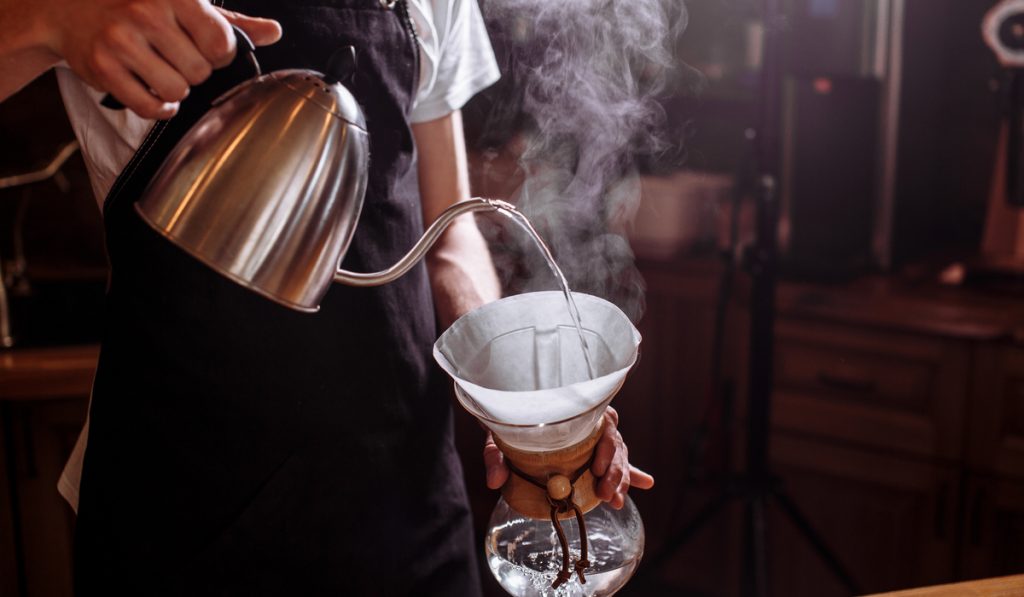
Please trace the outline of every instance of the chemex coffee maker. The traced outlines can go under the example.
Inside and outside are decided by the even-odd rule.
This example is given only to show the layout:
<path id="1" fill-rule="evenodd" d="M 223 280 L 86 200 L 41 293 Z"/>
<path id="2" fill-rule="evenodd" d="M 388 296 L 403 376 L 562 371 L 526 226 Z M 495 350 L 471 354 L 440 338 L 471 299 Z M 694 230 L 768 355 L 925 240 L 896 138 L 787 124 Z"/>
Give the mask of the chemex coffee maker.
<path id="1" fill-rule="evenodd" d="M 344 47 L 329 62 L 326 75 L 310 70 L 286 70 L 260 75 L 250 41 L 237 29 L 239 57 L 252 63 L 257 75 L 223 94 L 178 142 L 136 204 L 137 213 L 157 232 L 222 275 L 288 308 L 314 313 L 332 281 L 358 286 L 384 285 L 404 274 L 419 261 L 449 223 L 463 213 L 486 210 L 512 217 L 544 247 L 524 216 L 506 202 L 484 199 L 462 201 L 445 210 L 398 263 L 379 273 L 357 273 L 338 269 L 358 223 L 368 176 L 368 135 L 361 107 L 342 83 L 355 67 L 354 50 Z M 501 585 L 513 595 L 610 595 L 625 585 L 643 554 L 644 530 L 633 502 L 616 511 L 596 498 L 590 466 L 605 420 L 602 414 L 637 358 L 640 335 L 620 309 L 596 297 L 577 294 L 579 328 L 566 304 L 570 296 L 567 291 L 532 293 L 503 299 L 466 314 L 439 338 L 434 357 L 455 380 L 459 402 L 493 432 L 513 471 L 493 514 L 485 552 Z"/>
<path id="2" fill-rule="evenodd" d="M 442 334 L 434 347 L 435 360 L 454 378 L 458 402 L 491 431 L 511 471 L 490 520 L 485 549 L 489 567 L 503 588 L 515 596 L 604 596 L 614 594 L 632 576 L 644 551 L 644 529 L 637 510 L 628 496 L 622 510 L 616 510 L 595 496 L 595 479 L 590 471 L 594 450 L 606 423 L 603 414 L 636 361 L 641 336 L 623 312 L 611 303 L 590 295 L 574 294 L 585 342 L 581 341 L 562 292 L 534 292 L 505 298 L 467 313 Z"/>

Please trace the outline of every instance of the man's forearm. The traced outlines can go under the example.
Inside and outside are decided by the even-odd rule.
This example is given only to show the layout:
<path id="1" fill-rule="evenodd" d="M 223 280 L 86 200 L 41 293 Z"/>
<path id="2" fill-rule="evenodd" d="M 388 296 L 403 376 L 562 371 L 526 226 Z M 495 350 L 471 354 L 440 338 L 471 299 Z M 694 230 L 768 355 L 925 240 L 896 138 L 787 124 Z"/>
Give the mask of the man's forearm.
<path id="1" fill-rule="evenodd" d="M 444 329 L 466 312 L 500 297 L 500 288 L 487 246 L 470 214 L 459 218 L 448 227 L 428 255 L 427 261 L 438 320 Z M 419 153 L 419 178 L 424 220 L 428 224 L 437 218 L 445 208 L 470 196 L 461 114 L 457 111 L 436 120 L 417 124 L 412 127 Z"/>
<path id="2" fill-rule="evenodd" d="M 427 261 L 438 320 L 444 330 L 460 316 L 484 304 L 500 298 L 501 290 L 486 243 L 470 216 L 464 216 L 449 227 L 429 254 Z"/>
<path id="3" fill-rule="evenodd" d="M 39 4 L 35 2 L 0 0 L 0 29 L 3 33 L 0 37 L 0 101 L 9 97 L 59 62 L 59 58 L 48 46 L 42 17 L 43 11 Z"/>

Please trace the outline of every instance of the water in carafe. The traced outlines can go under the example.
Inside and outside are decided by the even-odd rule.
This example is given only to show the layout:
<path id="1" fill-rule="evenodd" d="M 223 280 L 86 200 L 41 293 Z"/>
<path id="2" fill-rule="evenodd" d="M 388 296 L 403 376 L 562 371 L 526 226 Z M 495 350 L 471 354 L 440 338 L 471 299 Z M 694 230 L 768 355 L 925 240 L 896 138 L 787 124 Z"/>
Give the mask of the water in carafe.
<path id="1" fill-rule="evenodd" d="M 629 580 L 641 559 L 644 542 L 644 531 L 638 511 L 628 497 L 622 510 L 615 510 L 604 504 L 586 515 L 590 565 L 586 571 L 584 584 L 576 577 L 556 588 L 552 587 L 552 579 L 561 567 L 561 548 L 550 521 L 532 519 L 518 514 L 501 499 L 492 514 L 489 533 L 484 543 L 489 567 L 501 586 L 510 594 L 519 597 L 537 596 L 548 597 L 601 597 L 613 595 Z M 576 520 L 570 519 L 562 522 L 574 561 L 581 557 L 580 535 Z"/>

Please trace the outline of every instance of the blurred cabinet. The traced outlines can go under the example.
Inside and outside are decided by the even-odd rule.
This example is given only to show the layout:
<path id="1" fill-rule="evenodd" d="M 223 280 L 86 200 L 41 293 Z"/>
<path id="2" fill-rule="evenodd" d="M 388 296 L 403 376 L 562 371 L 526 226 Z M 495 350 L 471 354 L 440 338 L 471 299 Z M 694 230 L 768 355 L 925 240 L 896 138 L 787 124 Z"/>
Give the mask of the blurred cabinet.
<path id="1" fill-rule="evenodd" d="M 782 316 L 778 326 L 773 455 L 793 495 L 865 589 L 872 592 L 1024 572 L 1024 361 L 1024 351 L 990 328 L 964 329 L 961 335 L 920 330 L 906 331 L 897 308 L 889 325 L 850 324 L 835 314 L 821 320 Z M 783 555 L 776 578 L 779 595 L 844 594 L 809 551 L 778 546 L 774 553 Z M 950 309 L 947 316 L 963 316 L 966 312 Z"/>
<path id="2" fill-rule="evenodd" d="M 74 514 L 57 491 L 56 484 L 85 420 L 89 394 L 98 351 L 95 345 L 41 349 L 17 349 L 0 353 L 0 444 L 3 456 L 0 460 L 0 597 L 64 596 L 72 594 L 72 545 Z"/>
<path id="3" fill-rule="evenodd" d="M 925 457 L 956 459 L 962 450 L 963 412 L 970 364 L 968 347 L 959 342 L 888 331 L 870 330 L 824 322 L 803 322 L 786 319 L 777 324 L 775 399 L 773 416 L 776 428 L 811 433 L 831 440 L 857 443 L 867 447 Z"/>
<path id="4" fill-rule="evenodd" d="M 1024 569 L 1024 480 L 972 475 L 966 481 L 962 574 L 966 578 L 979 578 L 1017 574 Z"/>
<path id="5" fill-rule="evenodd" d="M 979 347 L 976 356 L 976 377 L 971 398 L 971 413 L 967 451 L 969 474 L 966 481 L 963 553 L 963 575 L 969 578 L 1003 575 L 1024 571 L 1024 348 L 1014 345 Z"/>
<path id="6" fill-rule="evenodd" d="M 773 439 L 773 459 L 789 494 L 813 525 L 826 539 L 864 591 L 871 592 L 946 582 L 953 578 L 952 571 L 956 556 L 956 508 L 958 473 L 956 468 L 858 450 L 838 443 L 825 443 L 778 433 Z M 782 596 L 811 595 L 843 595 L 845 590 L 819 562 L 817 556 L 782 514 L 776 504 L 769 511 L 769 548 L 772 594 Z"/>
<path id="7" fill-rule="evenodd" d="M 891 278 L 873 278 L 837 286 L 782 282 L 779 288 L 770 458 L 789 495 L 866 591 L 875 592 L 1024 572 L 1024 348 L 1014 340 L 1024 328 L 1024 306 L 1012 299 L 971 294 L 968 290 L 904 285 Z M 654 555 L 714 494 L 715 471 L 740 466 L 745 417 L 747 344 L 745 275 L 738 275 L 725 340 L 725 378 L 735 388 L 731 402 L 709 395 L 714 310 L 720 266 L 686 261 L 644 264 L 649 309 L 642 324 L 644 358 L 616 401 L 635 462 L 655 471 L 660 487 L 649 496 L 635 495 L 649 529 L 649 548 Z M 737 507 L 717 519 L 658 570 L 640 569 L 638 586 L 628 595 L 663 595 L 672 590 L 702 595 L 738 595 L 741 536 Z M 773 595 L 827 597 L 847 594 L 773 501 L 768 511 L 769 573 Z M 693 484 L 693 476 L 710 482 Z"/>
<path id="8" fill-rule="evenodd" d="M 17 493 L 10 490 L 9 483 L 12 468 L 6 448 L 0 462 L 0 594 L 5 597 L 18 595 L 25 583 L 21 564 L 18 557 L 20 530 L 20 520 L 19 513 L 12 508 L 12 498 Z M 6 444 L 10 435 L 2 430 L 5 425 L 0 428 L 0 445 Z"/>
<path id="9" fill-rule="evenodd" d="M 41 402 L 4 404 L 3 415 L 9 422 L 4 431 L 11 434 L 4 442 L 14 448 L 13 468 L 14 486 L 10 484 L 11 476 L 7 478 L 3 503 L 10 509 L 14 500 L 18 502 L 14 509 L 20 516 L 20 533 L 18 551 L 12 554 L 16 575 L 24 575 L 26 589 L 25 593 L 11 591 L 10 595 L 47 596 L 71 595 L 72 538 L 74 525 L 74 514 L 56 490 L 56 482 L 73 447 L 85 417 L 86 401 L 82 398 Z"/>
<path id="10" fill-rule="evenodd" d="M 1024 348 L 1013 346 L 982 346 L 977 352 L 975 384 L 971 402 L 970 441 L 968 456 L 973 469 L 992 473 L 1024 478 Z"/>
<path id="11" fill-rule="evenodd" d="M 782 317 L 776 327 L 776 369 L 771 456 L 791 496 L 866 592 L 877 592 L 953 581 L 957 556 L 958 459 L 963 447 L 963 413 L 966 402 L 971 355 L 969 346 L 961 341 L 834 322 Z M 844 590 L 775 507 L 770 518 L 773 595 L 844 595 Z"/>

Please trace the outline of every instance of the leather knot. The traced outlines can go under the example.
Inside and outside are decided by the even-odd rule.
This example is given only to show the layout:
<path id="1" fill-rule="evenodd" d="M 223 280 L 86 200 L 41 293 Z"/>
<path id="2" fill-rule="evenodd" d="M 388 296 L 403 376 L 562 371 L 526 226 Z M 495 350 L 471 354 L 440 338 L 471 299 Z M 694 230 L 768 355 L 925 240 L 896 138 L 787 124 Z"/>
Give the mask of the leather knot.
<path id="1" fill-rule="evenodd" d="M 584 573 L 591 565 L 588 558 L 588 539 L 583 513 L 573 499 L 575 489 L 574 484 L 590 466 L 593 459 L 592 454 L 590 460 L 570 477 L 554 474 L 545 484 L 524 473 L 510 463 L 507 463 L 511 472 L 519 477 L 544 490 L 550 509 L 550 519 L 557 534 L 562 552 L 562 566 L 551 586 L 557 588 L 572 578 L 574 571 L 577 575 L 581 584 L 586 584 L 586 579 Z M 581 548 L 581 556 L 570 571 L 571 557 L 568 540 L 557 516 L 570 511 L 574 512 L 579 529 Z M 565 495 L 565 482 L 568 481 L 568 494 Z M 556 499 L 553 495 L 563 496 Z"/>

